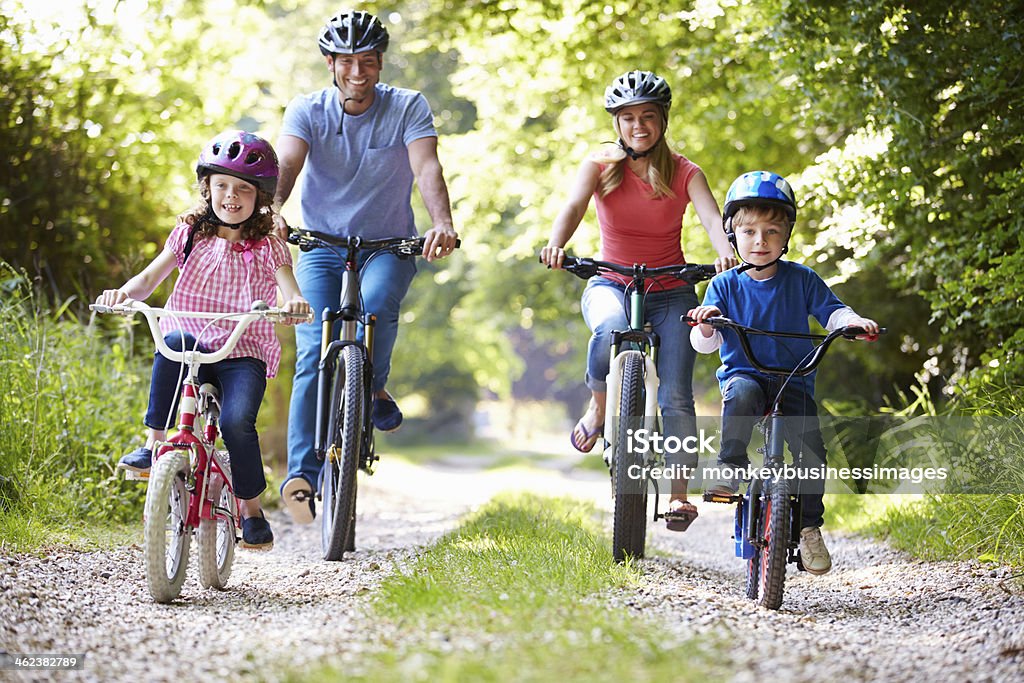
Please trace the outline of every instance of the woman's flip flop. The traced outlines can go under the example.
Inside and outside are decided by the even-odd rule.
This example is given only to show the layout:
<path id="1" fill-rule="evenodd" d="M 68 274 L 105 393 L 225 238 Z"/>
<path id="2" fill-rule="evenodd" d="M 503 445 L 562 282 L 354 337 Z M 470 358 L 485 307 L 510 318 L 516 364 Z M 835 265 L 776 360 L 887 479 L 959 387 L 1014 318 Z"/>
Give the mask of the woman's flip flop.
<path id="1" fill-rule="evenodd" d="M 603 435 L 603 428 L 599 428 L 592 432 L 588 430 L 581 420 L 577 424 L 570 435 L 570 441 L 574 448 L 582 453 L 587 453 L 591 452 L 598 439 Z M 582 432 L 584 438 L 580 441 L 577 441 L 576 434 L 576 427 Z"/>
<path id="2" fill-rule="evenodd" d="M 674 500 L 669 503 L 670 509 L 663 516 L 666 522 L 666 528 L 671 531 L 682 532 L 686 531 L 692 523 L 698 516 L 698 511 L 695 505 L 687 501 L 682 501 Z"/>

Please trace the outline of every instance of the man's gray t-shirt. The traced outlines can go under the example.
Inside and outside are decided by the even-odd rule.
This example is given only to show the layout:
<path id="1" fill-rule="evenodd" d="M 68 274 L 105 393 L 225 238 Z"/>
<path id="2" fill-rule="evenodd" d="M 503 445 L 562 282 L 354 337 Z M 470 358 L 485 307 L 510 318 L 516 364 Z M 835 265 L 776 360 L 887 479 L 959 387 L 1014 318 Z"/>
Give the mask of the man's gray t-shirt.
<path id="1" fill-rule="evenodd" d="M 371 239 L 417 235 L 410 201 L 414 176 L 410 165 L 407 146 L 417 139 L 437 136 L 427 100 L 418 92 L 377 83 L 374 102 L 367 111 L 357 116 L 342 113 L 337 89 L 333 87 L 296 97 L 286 107 L 281 134 L 302 138 L 309 146 L 301 198 L 302 218 L 305 228 L 340 236 L 357 235 Z"/>

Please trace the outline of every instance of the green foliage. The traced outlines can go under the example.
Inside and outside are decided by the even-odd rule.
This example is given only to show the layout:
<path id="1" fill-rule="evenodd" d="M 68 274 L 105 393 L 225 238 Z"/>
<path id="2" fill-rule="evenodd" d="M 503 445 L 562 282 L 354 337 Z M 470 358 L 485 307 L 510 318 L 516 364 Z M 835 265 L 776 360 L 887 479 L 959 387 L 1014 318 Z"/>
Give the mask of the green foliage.
<path id="1" fill-rule="evenodd" d="M 672 680 L 700 680 L 713 672 L 706 649 L 695 642 L 665 639 L 660 624 L 637 617 L 623 608 L 608 608 L 602 595 L 623 589 L 632 594 L 641 579 L 635 567 L 613 564 L 607 538 L 601 535 L 594 520 L 596 510 L 581 501 L 524 495 L 501 497 L 484 506 L 457 529 L 383 581 L 375 601 L 373 618 L 395 624 L 396 640 L 379 643 L 380 651 L 347 665 L 343 671 L 327 669 L 293 675 L 293 679 L 394 681 L 421 680 L 429 681 Z"/>
<path id="2" fill-rule="evenodd" d="M 84 330 L 66 311 L 68 303 L 56 310 L 47 309 L 27 285 L 25 276 L 0 263 L 3 289 L 0 293 L 0 386 L 0 416 L 5 427 L 0 432 L 0 528 L 4 541 L 17 547 L 53 541 L 53 530 L 85 528 L 90 522 L 128 521 L 139 515 L 145 487 L 118 479 L 113 466 L 125 446 L 141 438 L 138 416 L 148 394 L 145 369 L 128 355 L 129 340 L 124 334 L 108 339 L 92 330 Z"/>
<path id="3" fill-rule="evenodd" d="M 911 3 L 858 0 L 792 3 L 785 0 L 773 4 L 778 17 L 766 41 L 781 66 L 793 73 L 816 121 L 841 131 L 862 131 L 884 142 L 875 152 L 855 154 L 832 167 L 827 200 L 833 217 L 851 205 L 874 218 L 865 225 L 850 225 L 845 245 L 830 244 L 821 251 L 832 260 L 858 261 L 857 270 L 874 270 L 890 292 L 921 297 L 930 307 L 929 327 L 942 343 L 926 342 L 949 384 L 960 380 L 966 370 L 1018 383 L 1024 380 L 1024 363 L 1020 357 L 1024 263 L 1020 255 L 1022 218 L 1015 209 L 1024 199 L 1021 162 L 1024 133 L 1019 57 L 1024 39 L 1019 11 L 991 1 L 962 5 L 931 1 Z M 923 343 L 921 320 L 910 321 L 910 333 Z"/>

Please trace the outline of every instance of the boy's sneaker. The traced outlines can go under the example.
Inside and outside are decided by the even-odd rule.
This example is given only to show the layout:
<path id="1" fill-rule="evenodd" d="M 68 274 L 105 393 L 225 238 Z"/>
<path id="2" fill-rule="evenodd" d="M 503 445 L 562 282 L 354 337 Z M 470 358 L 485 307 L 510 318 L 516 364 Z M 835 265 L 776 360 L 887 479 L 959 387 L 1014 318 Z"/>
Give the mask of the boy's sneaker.
<path id="1" fill-rule="evenodd" d="M 705 492 L 711 495 L 722 496 L 731 496 L 738 493 L 741 480 L 737 478 L 727 477 L 709 477 L 704 481 L 704 488 Z M 723 467 L 720 463 L 717 467 Z"/>
<path id="2" fill-rule="evenodd" d="M 804 527 L 800 533 L 800 555 L 803 566 L 806 571 L 814 575 L 822 575 L 830 571 L 832 566 L 831 557 L 818 527 Z"/>
<path id="3" fill-rule="evenodd" d="M 253 550 L 270 550 L 273 546 L 274 537 L 270 526 L 261 510 L 259 517 L 253 517 L 243 518 L 241 526 L 242 528 L 242 538 L 241 547 Z"/>
<path id="4" fill-rule="evenodd" d="M 396 402 L 390 397 L 386 398 L 374 398 L 372 402 L 371 411 L 371 420 L 375 428 L 381 431 L 387 432 L 396 431 L 403 421 L 403 415 Z"/>
<path id="5" fill-rule="evenodd" d="M 134 451 L 123 456 L 118 463 L 117 468 L 141 475 L 143 474 L 148 475 L 152 464 L 152 450 L 145 447 L 140 447 Z"/>

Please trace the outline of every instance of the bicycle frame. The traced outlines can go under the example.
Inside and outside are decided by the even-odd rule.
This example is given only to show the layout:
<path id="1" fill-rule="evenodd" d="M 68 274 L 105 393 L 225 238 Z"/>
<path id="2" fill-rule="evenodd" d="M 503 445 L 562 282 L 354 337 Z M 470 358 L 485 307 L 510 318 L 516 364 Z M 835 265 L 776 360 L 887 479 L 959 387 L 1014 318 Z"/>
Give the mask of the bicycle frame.
<path id="1" fill-rule="evenodd" d="M 629 448 L 622 434 L 623 422 L 652 431 L 658 431 L 660 419 L 658 396 L 660 381 L 657 368 L 660 340 L 645 320 L 644 309 L 647 279 L 660 275 L 669 275 L 690 285 L 711 277 L 716 273 L 716 267 L 688 264 L 649 268 L 644 263 L 627 266 L 589 259 L 565 256 L 564 268 L 584 280 L 604 272 L 613 272 L 631 278 L 629 288 L 629 330 L 613 331 L 610 347 L 610 360 L 606 391 L 604 437 L 605 441 L 604 458 L 608 466 L 615 504 L 613 514 L 613 555 L 616 561 L 624 561 L 627 556 L 643 557 L 646 533 L 648 481 L 653 482 L 655 497 L 653 521 L 663 518 L 658 511 L 658 482 L 643 475 L 637 479 L 630 472 L 637 462 L 630 462 L 628 457 L 618 452 L 620 448 Z M 646 473 L 650 465 L 657 464 L 664 456 L 652 449 L 646 457 L 641 470 Z"/>

